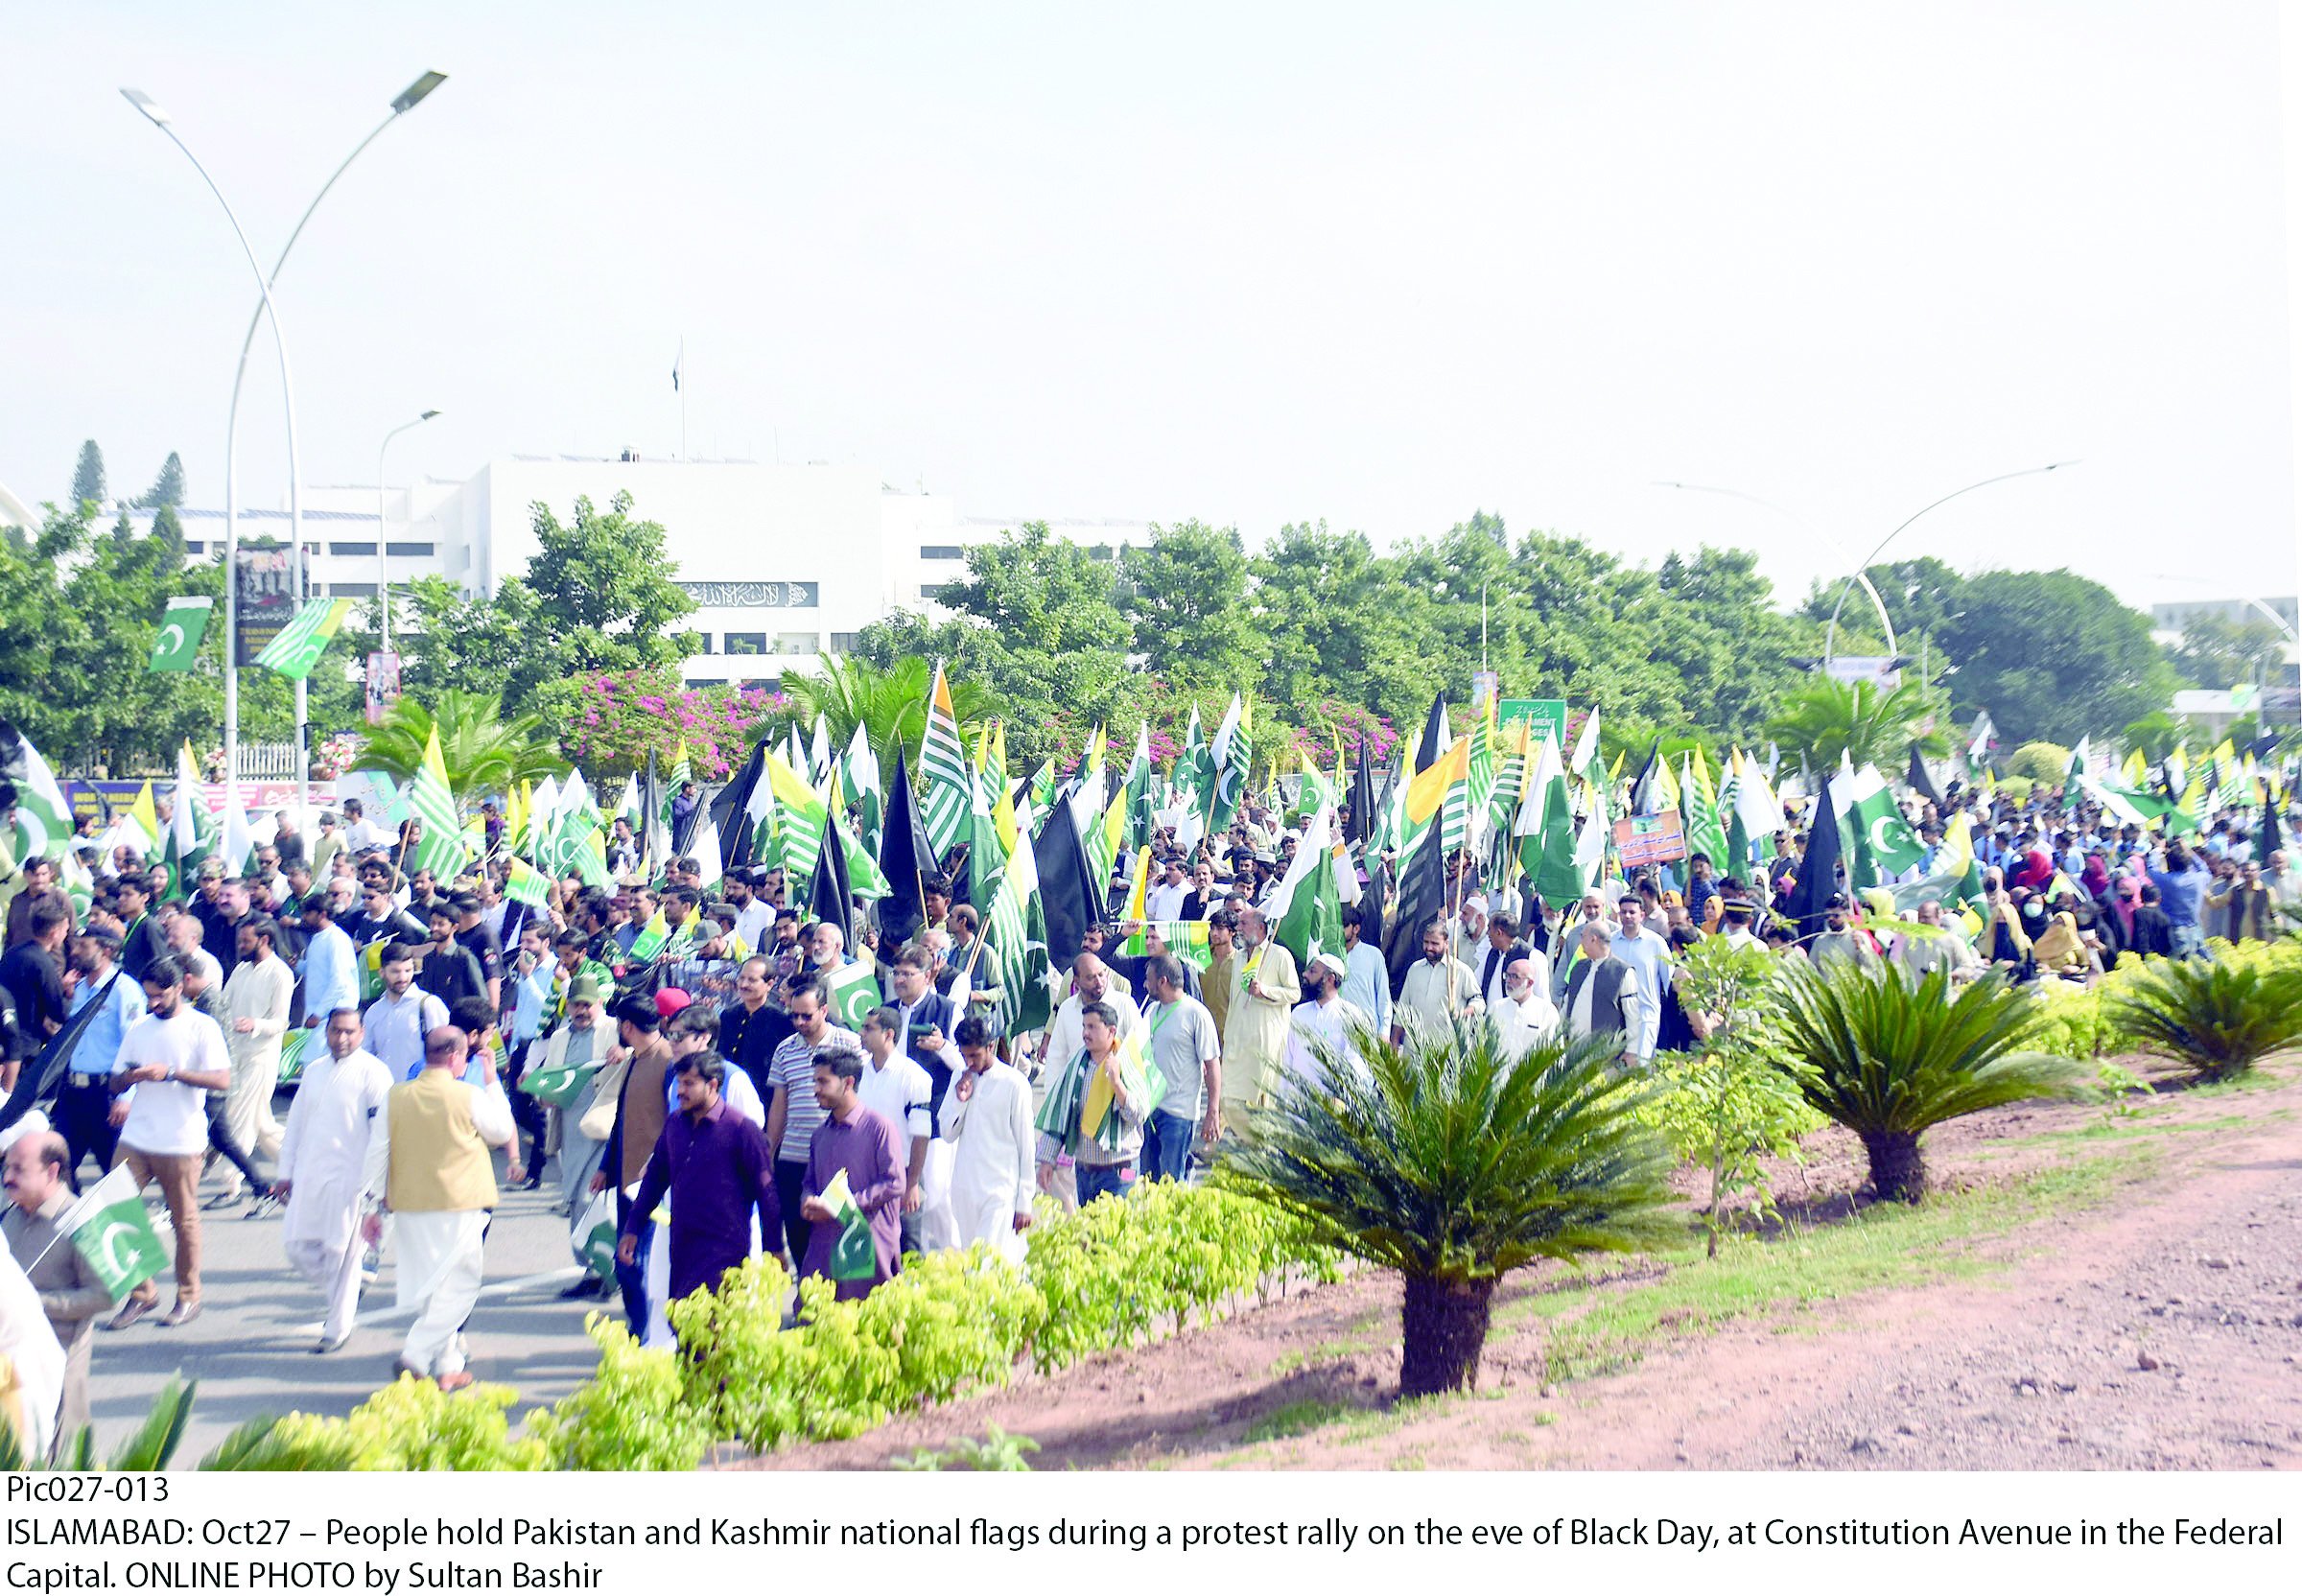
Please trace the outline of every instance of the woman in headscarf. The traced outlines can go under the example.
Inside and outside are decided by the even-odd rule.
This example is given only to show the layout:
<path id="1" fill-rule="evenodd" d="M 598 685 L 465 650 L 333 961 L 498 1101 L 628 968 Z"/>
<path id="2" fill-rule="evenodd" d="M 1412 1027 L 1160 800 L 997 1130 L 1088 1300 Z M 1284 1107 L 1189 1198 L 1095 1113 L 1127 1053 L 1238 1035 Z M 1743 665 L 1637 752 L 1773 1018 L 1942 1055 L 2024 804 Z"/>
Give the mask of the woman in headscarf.
<path id="1" fill-rule="evenodd" d="M 2074 917 L 2069 911 L 2053 913 L 2046 929 L 2032 942 L 2032 958 L 2040 976 L 2052 976 L 2077 981 L 2089 981 L 2101 972 L 2100 960 L 2083 943 Z"/>

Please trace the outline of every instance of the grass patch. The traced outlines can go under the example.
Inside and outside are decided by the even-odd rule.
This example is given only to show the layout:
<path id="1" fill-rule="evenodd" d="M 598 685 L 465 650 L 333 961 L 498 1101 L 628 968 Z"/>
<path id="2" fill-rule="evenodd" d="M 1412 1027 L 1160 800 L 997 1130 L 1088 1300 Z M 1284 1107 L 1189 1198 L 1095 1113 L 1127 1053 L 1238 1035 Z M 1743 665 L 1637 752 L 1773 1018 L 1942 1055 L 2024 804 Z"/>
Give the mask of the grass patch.
<path id="1" fill-rule="evenodd" d="M 1982 1276 L 2006 1267 L 2005 1261 L 1978 1257 L 1966 1244 L 2011 1232 L 2053 1213 L 2097 1206 L 2149 1172 L 2152 1160 L 2128 1153 L 2054 1168 L 1987 1189 L 1938 1194 L 1921 1206 L 1877 1205 L 1844 1221 L 1763 1243 L 1745 1241 L 1707 1262 L 1692 1245 L 1662 1259 L 1672 1267 L 1661 1277 L 1616 1292 L 1586 1288 L 1543 1293 L 1497 1313 L 1497 1324 L 1547 1320 L 1546 1377 L 1555 1381 L 1590 1377 L 1623 1369 L 1663 1341 L 1739 1321 L 1797 1311 L 1858 1293 Z"/>
<path id="2" fill-rule="evenodd" d="M 1304 1349 L 1287 1351 L 1273 1361 L 1268 1372 L 1272 1377 L 1283 1377 L 1306 1369 L 1345 1360 L 1362 1353 L 1377 1350 L 1377 1343 L 1372 1341 L 1331 1340 Z"/>
<path id="3" fill-rule="evenodd" d="M 1363 1410 L 1350 1404 L 1328 1400 L 1305 1399 L 1287 1403 L 1264 1416 L 1249 1427 L 1242 1437 L 1243 1443 L 1252 1444 L 1287 1439 L 1327 1427 Z"/>

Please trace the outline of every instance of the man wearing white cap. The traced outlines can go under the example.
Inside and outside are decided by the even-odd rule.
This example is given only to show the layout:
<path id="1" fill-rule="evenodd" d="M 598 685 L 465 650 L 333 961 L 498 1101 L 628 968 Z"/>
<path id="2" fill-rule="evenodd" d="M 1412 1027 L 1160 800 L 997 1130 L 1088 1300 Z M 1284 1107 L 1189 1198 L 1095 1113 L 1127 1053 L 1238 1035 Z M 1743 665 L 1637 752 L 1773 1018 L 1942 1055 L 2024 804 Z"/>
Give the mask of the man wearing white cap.
<path id="1" fill-rule="evenodd" d="M 1539 976 L 1535 958 L 1524 956 L 1513 960 L 1503 972 L 1504 995 L 1489 1009 L 1508 1057 L 1515 1061 L 1522 1057 L 1538 1041 L 1556 1030 L 1560 1014 L 1544 990 L 1547 983 Z"/>
<path id="2" fill-rule="evenodd" d="M 1323 1082 L 1327 1074 L 1326 1058 L 1350 1059 L 1353 1032 L 1373 1029 L 1374 1021 L 1365 1011 L 1339 996 L 1348 972 L 1344 958 L 1325 950 L 1313 957 L 1302 974 L 1307 1000 L 1296 1005 L 1291 1014 L 1286 1061 L 1289 1070 L 1312 1082 Z"/>

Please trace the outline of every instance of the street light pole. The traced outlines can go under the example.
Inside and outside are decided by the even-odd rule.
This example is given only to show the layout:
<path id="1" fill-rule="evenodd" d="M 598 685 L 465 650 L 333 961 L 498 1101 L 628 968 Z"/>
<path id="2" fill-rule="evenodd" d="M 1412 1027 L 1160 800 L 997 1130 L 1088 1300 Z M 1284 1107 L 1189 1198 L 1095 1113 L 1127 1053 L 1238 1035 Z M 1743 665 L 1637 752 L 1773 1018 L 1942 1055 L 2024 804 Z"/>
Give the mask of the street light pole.
<path id="1" fill-rule="evenodd" d="M 1918 519 L 1950 501 L 1984 487 L 2028 476 L 2046 474 L 2079 462 L 2076 460 L 2065 460 L 2000 475 L 1972 483 L 1944 495 L 1918 510 L 1887 533 L 1855 569 L 1855 574 L 1866 575 L 1867 568 L 1895 537 Z M 1824 661 L 1826 665 L 1832 656 L 1835 644 L 1835 630 L 1848 591 L 1856 578 L 1851 575 L 1842 585 L 1826 634 Z"/>
<path id="2" fill-rule="evenodd" d="M 1827 536 L 1792 512 L 1767 500 L 1734 489 L 1675 481 L 1656 481 L 1655 486 L 1729 497 L 1765 508 L 1790 522 L 1816 542 L 1831 550 L 1838 558 L 1844 558 L 1844 546 L 1836 539 Z M 1895 634 L 1889 613 L 1878 591 L 1863 568 L 1857 567 L 1854 576 L 1869 598 L 1882 626 L 1886 645 L 1890 656 L 1898 651 Z"/>
<path id="3" fill-rule="evenodd" d="M 238 359 L 227 417 L 225 480 L 226 514 L 224 564 L 224 750 L 226 788 L 237 803 L 238 678 L 238 512 L 236 460 L 237 413 L 253 338 L 266 316 L 272 316 L 276 343 L 280 337 L 270 293 L 302 230 L 335 183 L 379 134 L 445 82 L 445 73 L 426 71 L 390 102 L 389 114 L 341 162 L 300 216 L 268 276 L 257 266 L 244 232 L 217 186 L 148 95 L 124 88 L 123 95 L 184 151 L 225 210 L 259 279 L 260 299 L 247 326 Z M 303 597 L 303 547 L 293 394 L 286 395 L 291 464 L 292 581 L 299 604 Z M 299 821 L 305 807 L 308 770 L 308 734 L 306 683 L 299 679 L 295 686 Z M 287 359 L 284 344 L 280 345 L 284 386 Z"/>
<path id="4" fill-rule="evenodd" d="M 390 639 L 387 525 L 386 518 L 385 458 L 390 441 L 401 434 L 419 426 L 441 413 L 437 409 L 422 411 L 419 416 L 388 432 L 380 445 L 377 472 L 378 514 L 377 571 L 379 579 L 377 588 L 379 645 L 380 651 L 388 651 Z"/>

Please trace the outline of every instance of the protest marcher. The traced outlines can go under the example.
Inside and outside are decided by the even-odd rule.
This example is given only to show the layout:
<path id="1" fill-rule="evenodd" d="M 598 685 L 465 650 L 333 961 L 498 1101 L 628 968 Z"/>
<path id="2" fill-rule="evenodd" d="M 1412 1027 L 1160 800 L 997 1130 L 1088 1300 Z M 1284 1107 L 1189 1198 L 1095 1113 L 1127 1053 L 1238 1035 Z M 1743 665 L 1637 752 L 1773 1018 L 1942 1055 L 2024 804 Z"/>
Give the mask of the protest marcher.
<path id="1" fill-rule="evenodd" d="M 511 1146 L 515 1134 L 507 1102 L 485 1060 L 483 1085 L 475 1088 L 464 1080 L 469 1040 L 459 1028 L 442 1025 L 424 1039 L 424 1067 L 415 1080 L 393 1086 L 388 1096 L 387 1206 L 394 1219 L 399 1309 L 415 1313 L 398 1360 L 399 1372 L 453 1392 L 472 1384 L 462 1328 L 474 1306 L 483 1279 L 485 1232 L 499 1195 L 489 1148 Z M 382 1235 L 381 1214 L 368 1215 L 363 1232 L 371 1244 Z"/>
<path id="2" fill-rule="evenodd" d="M 89 1421 L 88 1382 L 96 1321 L 112 1307 L 112 1294 L 58 1225 L 74 1200 L 65 1177 L 69 1152 L 63 1138 L 48 1130 L 18 1136 L 0 1164 L 0 1179 L 12 1205 L 0 1218 L 0 1233 L 37 1295 L 40 1308 L 64 1353 L 61 1398 L 50 1458 Z"/>
<path id="3" fill-rule="evenodd" d="M 926 1204 L 925 1183 L 928 1145 L 936 1131 L 930 1106 L 935 1089 L 927 1069 L 898 1047 L 905 1024 L 901 1010 L 885 1004 L 868 1013 L 857 1030 L 866 1060 L 858 1090 L 864 1105 L 895 1128 L 905 1156 L 906 1175 L 900 1228 L 901 1253 L 918 1253 L 925 1250 L 920 1233 L 921 1213 Z"/>
<path id="4" fill-rule="evenodd" d="M 452 1009 L 460 1000 L 467 998 L 488 998 L 488 986 L 478 958 L 458 939 L 458 915 L 453 902 L 440 897 L 430 905 L 427 917 L 430 940 L 422 951 L 416 984 Z"/>
<path id="5" fill-rule="evenodd" d="M 1874 968 L 1878 958 L 1867 935 L 1851 927 L 1849 902 L 1842 895 L 1833 895 L 1826 903 L 1824 915 L 1825 928 L 1811 939 L 1808 949 L 1809 956 L 1819 968 L 1842 960 L 1863 969 Z M 1642 970 L 1642 983 L 1648 978 Z M 1642 996 L 1647 988 L 1642 984 Z"/>
<path id="6" fill-rule="evenodd" d="M 1513 960 L 1504 973 L 1505 988 L 1503 997 L 1489 1008 L 1489 1017 L 1494 1022 L 1507 1055 L 1515 1060 L 1522 1056 L 1537 1043 L 1556 1031 L 1560 1013 L 1547 994 L 1547 971 L 1536 954 Z"/>
<path id="7" fill-rule="evenodd" d="M 790 1257 L 796 1266 L 806 1256 L 810 1234 L 809 1218 L 803 1211 L 814 1132 L 824 1121 L 826 1110 L 815 1098 L 815 1051 L 834 1041 L 851 1044 L 859 1061 L 862 1045 L 853 1032 L 831 1023 L 829 992 L 818 976 L 797 979 L 785 1003 L 791 1032 L 779 1044 L 770 1063 L 775 1091 L 768 1111 L 767 1137 L 776 1153 L 780 1202 Z"/>
<path id="8" fill-rule="evenodd" d="M 1194 1136 L 1212 1142 L 1220 1136 L 1221 1040 L 1210 1011 L 1185 991 L 1183 963 L 1170 953 L 1159 953 L 1144 960 L 1146 1042 L 1151 1063 L 1164 1080 L 1164 1091 L 1145 1122 L 1141 1171 L 1149 1179 L 1183 1180 L 1187 1173 Z"/>
<path id="9" fill-rule="evenodd" d="M 197 1191 L 202 1157 L 208 1143 L 206 1091 L 224 1091 L 231 1086 L 230 1062 L 223 1031 L 214 1021 L 184 1003 L 182 971 L 175 959 L 158 959 L 148 969 L 143 983 L 147 1014 L 126 1031 L 112 1082 L 116 1099 L 112 1115 L 121 1132 L 113 1167 L 127 1169 L 137 1189 L 157 1182 L 175 1231 L 176 1302 L 160 1325 L 173 1328 L 188 1324 L 200 1313 L 200 1221 Z M 157 1285 L 150 1279 L 134 1288 L 105 1328 L 124 1331 L 157 1305 Z"/>
<path id="10" fill-rule="evenodd" d="M 614 1098 L 615 1108 L 599 1172 L 591 1179 L 593 1190 L 615 1190 L 619 1235 L 627 1232 L 632 1187 L 640 1181 L 669 1114 L 669 1072 L 672 1055 L 670 1044 L 662 1033 L 662 1015 L 653 999 L 636 994 L 620 999 L 613 1012 L 627 1061 Z M 644 1336 L 649 1317 L 645 1284 L 649 1234 L 638 1231 L 637 1256 L 630 1263 L 618 1259 L 616 1277 L 633 1335 Z"/>
<path id="11" fill-rule="evenodd" d="M 290 1025 L 294 976 L 276 951 L 277 926 L 267 917 L 251 916 L 238 927 L 240 961 L 226 979 L 223 992 L 227 1045 L 232 1061 L 232 1083 L 225 1101 L 225 1117 L 234 1143 L 247 1155 L 276 1155 L 281 1133 L 270 1106 L 278 1085 L 281 1039 Z M 207 1200 L 211 1209 L 237 1206 L 244 1193 L 236 1167 L 224 1189 Z"/>
<path id="12" fill-rule="evenodd" d="M 1664 938 L 1649 926 L 1645 901 L 1633 893 L 1618 899 L 1616 925 L 1610 943 L 1610 952 L 1636 973 L 1642 1028 L 1632 1040 L 1631 1051 L 1641 1064 L 1653 1057 L 1656 1049 L 1662 1016 L 1661 998 L 1670 953 Z"/>
<path id="13" fill-rule="evenodd" d="M 389 1128 L 388 1101 L 395 1082 L 385 1064 L 363 1046 L 364 1034 L 358 1011 L 346 1004 L 330 1013 L 325 1023 L 325 1055 L 307 1062 L 283 1134 L 275 1195 L 286 1203 L 281 1240 L 288 1263 L 322 1293 L 326 1307 L 315 1352 L 325 1354 L 341 1349 L 354 1328 L 361 1283 L 362 1220 L 383 1201 L 388 1166 Z"/>
<path id="14" fill-rule="evenodd" d="M 408 943 L 392 943 L 381 955 L 382 993 L 363 1016 L 367 1047 L 390 1068 L 396 1081 L 411 1081 L 425 1067 L 426 1038 L 448 1023 L 448 1005 L 439 998 L 415 984 L 418 950 Z"/>
<path id="15" fill-rule="evenodd" d="M 1482 952 L 1479 965 L 1478 994 L 1490 1011 L 1501 1000 L 1506 992 L 1506 973 L 1511 963 L 1518 959 L 1539 957 L 1529 943 L 1520 939 L 1518 924 L 1510 914 L 1498 912 L 1492 915 L 1487 922 L 1487 946 Z M 1547 967 L 1544 974 L 1547 986 Z"/>
<path id="16" fill-rule="evenodd" d="M 1617 1033 L 1622 1040 L 1621 1063 L 1633 1067 L 1639 1061 L 1635 1049 L 1643 1021 L 1643 1010 L 1653 1003 L 1640 989 L 1635 970 L 1611 952 L 1612 936 L 1604 924 L 1586 920 L 1579 930 L 1582 955 L 1570 974 L 1562 1010 L 1571 1039 L 1579 1040 L 1595 1034 Z"/>
<path id="17" fill-rule="evenodd" d="M 1347 974 L 1341 996 L 1370 1017 L 1379 1034 L 1388 1034 L 1392 1024 L 1392 994 L 1388 967 L 1380 949 L 1363 939 L 1364 916 L 1356 904 L 1344 905 L 1341 915 Z"/>
<path id="18" fill-rule="evenodd" d="M 1326 1079 L 1327 1056 L 1346 1057 L 1352 1034 L 1372 1029 L 1372 1017 L 1340 996 L 1348 968 L 1343 958 L 1332 952 L 1323 951 L 1314 956 L 1303 974 L 1305 999 L 1291 1014 L 1287 1059 L 1288 1068 L 1304 1080 L 1316 1084 Z"/>
<path id="19" fill-rule="evenodd" d="M 1422 958 L 1407 970 L 1393 1012 L 1392 1036 L 1395 1043 L 1405 1042 L 1411 1025 L 1434 1034 L 1444 1034 L 1469 1012 L 1478 996 L 1476 978 L 1469 967 L 1449 953 L 1446 925 L 1435 920 L 1424 929 L 1421 940 Z"/>
<path id="20" fill-rule="evenodd" d="M 123 972 L 115 978 L 111 940 L 104 935 L 82 936 L 72 947 L 71 966 L 78 979 L 70 1009 L 75 1018 L 92 1003 L 102 1003 L 72 1049 L 55 1102 L 55 1124 L 70 1148 L 64 1175 L 73 1191 L 78 1191 L 81 1162 L 93 1153 L 99 1173 L 110 1167 L 117 1142 L 110 1080 L 127 1029 L 144 1015 L 141 985 Z"/>
<path id="21" fill-rule="evenodd" d="M 899 951 L 892 962 L 893 1007 L 898 1014 L 898 1045 L 920 1066 L 929 1081 L 929 1115 L 939 1113 L 951 1077 L 961 1063 L 952 1036 L 959 1017 L 951 999 L 933 990 L 934 959 L 925 949 L 913 947 Z"/>
<path id="22" fill-rule="evenodd" d="M 360 994 L 357 956 L 351 938 L 339 924 L 335 904 L 326 893 L 314 893 L 300 905 L 307 937 L 299 968 L 302 1021 L 306 1028 L 320 1028 L 338 1008 L 356 1005 Z"/>
<path id="23" fill-rule="evenodd" d="M 731 1110 L 720 1093 L 727 1068 L 718 1055 L 706 1049 L 679 1058 L 673 1081 L 678 1112 L 668 1118 L 619 1229 L 619 1268 L 636 1267 L 641 1240 L 667 1194 L 672 1211 L 668 1228 L 669 1301 L 679 1302 L 697 1290 L 716 1287 L 725 1271 L 742 1266 L 762 1237 L 771 1244 L 782 1229 L 772 1155 L 763 1132 L 753 1120 Z"/>
<path id="24" fill-rule="evenodd" d="M 747 1076 L 764 1103 L 773 1092 L 771 1062 L 776 1048 L 791 1031 L 787 1016 L 771 1002 L 772 971 L 769 959 L 756 952 L 739 965 L 735 982 L 736 1001 L 720 1009 L 718 1050 L 724 1059 Z"/>
<path id="25" fill-rule="evenodd" d="M 864 1067 L 863 1053 L 854 1034 L 842 1031 L 817 1045 L 813 1062 L 813 1098 L 823 1116 L 811 1135 L 800 1213 L 810 1225 L 802 1274 L 834 1279 L 836 1296 L 843 1300 L 861 1298 L 893 1276 L 897 1267 L 901 1211 L 905 1185 L 905 1164 L 895 1127 L 863 1106 L 858 1088 Z M 834 1271 L 834 1251 L 843 1232 L 845 1218 L 823 1200 L 837 1177 L 842 1178 L 855 1209 L 868 1225 L 873 1256 L 869 1278 L 839 1278 Z"/>
<path id="26" fill-rule="evenodd" d="M 993 1028 L 982 1018 L 971 1016 L 958 1023 L 958 1039 L 964 1068 L 954 1082 L 941 1135 L 954 1146 L 951 1201 L 961 1247 L 981 1242 L 1014 1262 L 1022 1263 L 1025 1250 L 1023 1233 L 1032 1222 L 1036 1140 L 1029 1082 L 1015 1068 L 997 1058 Z"/>
<path id="27" fill-rule="evenodd" d="M 1082 1208 L 1103 1196 L 1125 1197 L 1136 1185 L 1144 1122 L 1151 1106 L 1146 1074 L 1129 1065 L 1122 1044 L 1119 1005 L 1094 1000 L 1081 1010 L 1081 1044 L 1070 1059 L 1054 1067 L 1055 1073 L 1038 1115 L 1037 1178 L 1041 1190 L 1052 1190 L 1059 1157 L 1071 1161 L 1078 1205 Z"/>
<path id="28" fill-rule="evenodd" d="M 1222 1116 L 1225 1129 L 1237 1131 L 1263 1101 L 1268 1083 L 1282 1063 L 1292 1011 L 1302 999 L 1301 980 L 1292 952 L 1270 937 L 1269 924 L 1261 909 L 1250 906 L 1236 911 L 1237 951 L 1222 1044 Z"/>
<path id="29" fill-rule="evenodd" d="M 11 1252 L 0 1247 L 0 1422 L 12 1431 L 22 1458 L 45 1458 L 55 1453 L 58 1437 L 55 1420 L 61 1404 L 66 1356 L 41 1306 L 39 1296 Z"/>

